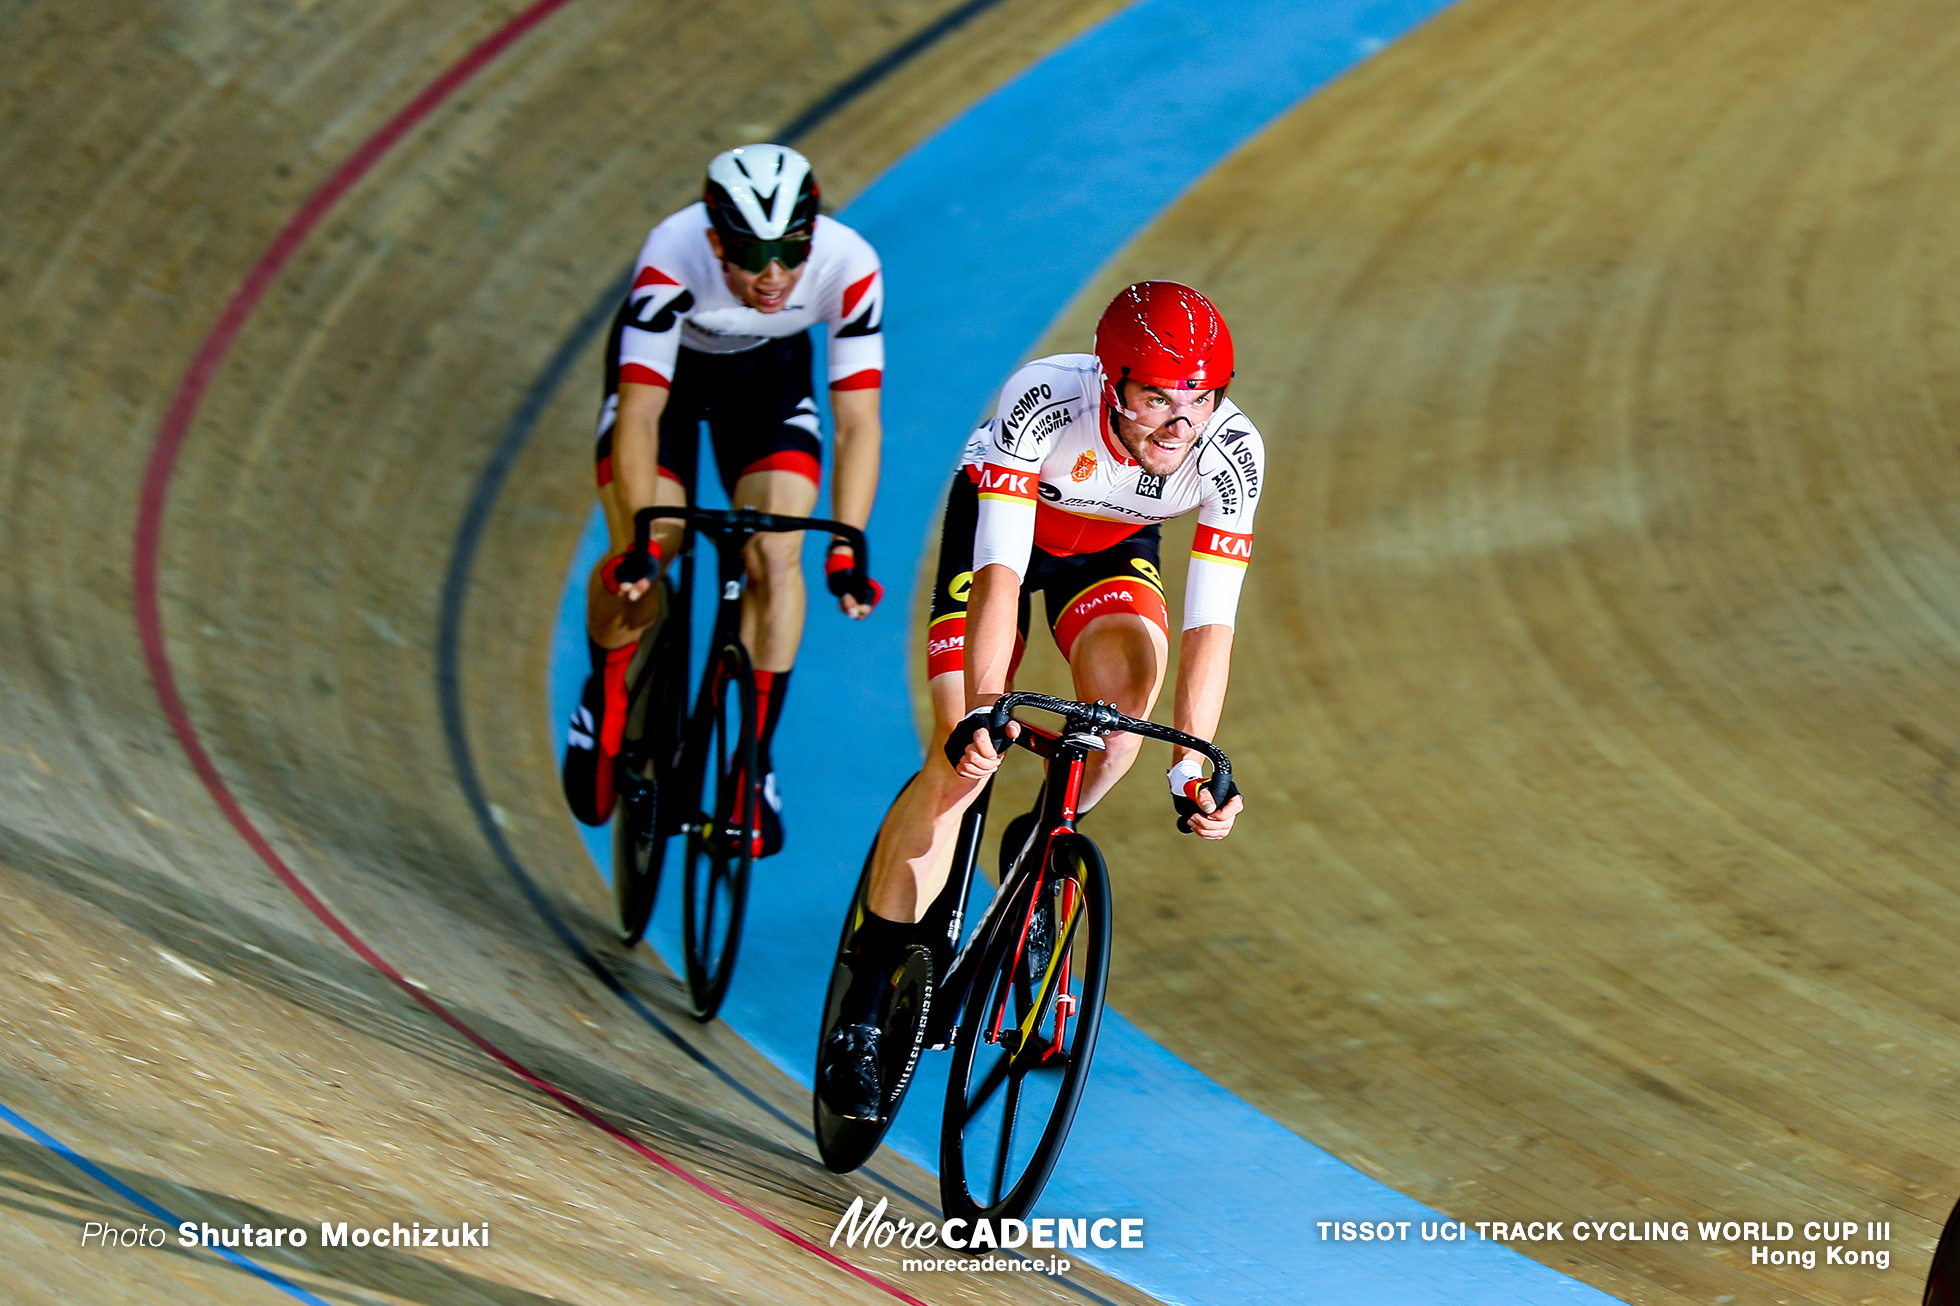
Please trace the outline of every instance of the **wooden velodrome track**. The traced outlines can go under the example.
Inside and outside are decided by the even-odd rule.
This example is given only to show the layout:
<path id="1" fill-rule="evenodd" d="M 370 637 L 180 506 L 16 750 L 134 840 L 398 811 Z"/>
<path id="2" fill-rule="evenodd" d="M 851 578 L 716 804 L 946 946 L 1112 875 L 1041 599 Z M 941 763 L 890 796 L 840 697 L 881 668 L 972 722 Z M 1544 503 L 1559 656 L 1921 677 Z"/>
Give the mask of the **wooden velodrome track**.
<path id="1" fill-rule="evenodd" d="M 1241 343 L 1241 399 L 1273 450 L 1226 732 L 1254 807 L 1240 836 L 1202 859 L 1162 836 L 1162 794 L 1139 777 L 1090 826 L 1125 869 L 1115 988 L 1128 1015 L 1193 1064 L 1352 1163 L 1460 1219 L 1893 1219 L 1892 1272 L 1767 1271 L 1730 1248 L 1554 1245 L 1526 1251 L 1630 1301 L 1909 1302 L 1955 1180 L 1948 935 L 1956 636 L 1951 275 L 1957 39 L 1937 4 L 1468 0 L 1282 121 L 1200 187 L 1090 288 L 1050 343 L 1078 348 L 1107 289 L 1133 275 L 1178 275 L 1218 294 Z M 6 903 L 0 1100 L 187 1218 L 230 1222 L 477 1218 L 499 1230 L 490 1252 L 264 1257 L 334 1301 L 891 1301 L 632 1155 L 515 1081 L 369 970 L 295 903 L 215 809 L 156 706 L 130 619 L 127 551 L 150 442 L 187 361 L 259 249 L 339 160 L 508 12 L 428 0 L 414 6 L 16 8 L 8 43 L 0 556 L 0 889 Z M 471 486 L 528 378 L 650 221 L 687 198 L 707 151 L 777 124 L 951 6 L 644 6 L 576 0 L 408 138 L 299 251 L 220 372 L 181 456 L 163 543 L 163 617 L 180 686 L 224 778 L 287 859 L 372 945 L 491 1038 L 695 1174 L 805 1234 L 827 1229 L 849 1187 L 821 1174 L 800 1134 L 681 1055 L 568 959 L 489 855 L 455 787 L 431 689 L 440 577 Z M 549 616 L 586 503 L 590 391 L 570 385 L 539 426 L 489 524 L 465 632 L 469 720 L 502 829 L 596 948 L 606 906 L 557 802 L 541 695 Z M 14 1301 L 270 1300 L 273 1289 L 215 1261 L 170 1253 L 77 1254 L 80 1222 L 135 1214 L 35 1145 L 4 1137 L 0 1277 Z M 820 128 L 805 145 L 841 196 L 963 105 L 1113 6 L 1005 1 Z M 802 1095 L 720 1028 L 682 1032 L 796 1123 Z M 656 1012 L 678 1018 L 665 974 L 607 952 Z M 987 1299 L 1083 1300 L 1022 1277 L 985 1281 Z M 974 1282 L 934 1275 L 931 1300 L 979 1299 Z"/>
<path id="2" fill-rule="evenodd" d="M 518 8 L 420 0 L 413 4 L 17 6 L 6 23 L 5 398 L 0 457 L 7 619 L 0 623 L 0 891 L 5 900 L 0 1101 L 174 1214 L 222 1225 L 480 1221 L 496 1230 L 490 1251 L 255 1252 L 264 1265 L 333 1302 L 863 1302 L 895 1300 L 661 1169 L 527 1088 L 381 978 L 300 908 L 213 806 L 157 705 L 131 619 L 130 543 L 149 450 L 185 366 L 259 252 L 312 190 L 395 112 Z M 529 378 L 658 217 L 687 201 L 712 150 L 765 135 L 955 6 L 758 3 L 710 6 L 577 0 L 541 23 L 407 137 L 307 240 L 238 339 L 180 453 L 162 540 L 163 622 L 189 715 L 254 824 L 355 931 L 469 1024 L 646 1145 L 764 1217 L 820 1243 L 863 1181 L 829 1177 L 807 1143 L 807 1098 L 719 1027 L 700 1030 L 680 1014 L 669 977 L 602 945 L 609 906 L 559 808 L 541 702 L 550 612 L 589 494 L 593 359 L 526 453 L 485 542 L 469 612 L 466 702 L 504 832 L 547 891 L 649 1006 L 755 1094 L 748 1102 L 609 995 L 568 955 L 489 854 L 456 787 L 431 689 L 441 580 L 471 488 Z M 211 1258 L 177 1251 L 79 1251 L 84 1221 L 155 1222 L 11 1130 L 0 1138 L 0 1297 L 9 1302 L 272 1301 L 279 1290 Z M 928 131 L 1112 7 L 1005 0 L 884 80 L 805 141 L 843 197 Z M 882 1251 L 858 1262 L 915 1298 L 1091 1301 L 1037 1277 L 904 1276 Z M 1141 1298 L 1091 1271 L 1074 1281 L 1109 1302 Z M 929 1178 L 884 1160 L 880 1171 L 927 1193 Z"/>
<path id="3" fill-rule="evenodd" d="M 1960 628 L 1960 332 L 1960 28 L 1940 3 L 1702 4 L 1470 0 L 1314 98 L 1213 174 L 1089 288 L 1046 343 L 1079 348 L 1108 293 L 1137 275 L 1175 275 L 1218 295 L 1240 346 L 1238 398 L 1266 433 L 1271 459 L 1222 741 L 1242 764 L 1248 827 L 1194 869 L 1164 828 L 1152 783 L 1125 786 L 1089 827 L 1126 869 L 1113 992 L 1160 1041 L 1306 1136 L 1446 1213 L 1473 1219 L 1892 1219 L 1892 1271 L 1750 1269 L 1743 1249 L 1657 1243 L 1522 1248 L 1629 1301 L 1913 1302 L 1956 1185 L 1956 949 Z"/>

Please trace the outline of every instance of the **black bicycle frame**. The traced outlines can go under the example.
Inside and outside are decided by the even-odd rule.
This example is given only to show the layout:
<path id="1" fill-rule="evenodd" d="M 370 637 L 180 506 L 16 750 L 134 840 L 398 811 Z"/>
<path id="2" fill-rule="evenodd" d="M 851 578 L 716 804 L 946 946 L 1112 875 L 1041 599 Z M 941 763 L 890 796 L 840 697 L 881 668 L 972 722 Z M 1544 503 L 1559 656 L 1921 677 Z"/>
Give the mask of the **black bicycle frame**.
<path id="1" fill-rule="evenodd" d="M 1216 800 L 1230 780 L 1230 759 L 1211 743 L 1157 723 L 1130 717 L 1105 703 L 1087 704 L 1018 691 L 997 699 L 989 724 L 997 748 L 1006 747 L 1004 730 L 1015 707 L 1028 706 L 1062 715 L 1066 723 L 1059 733 L 1022 721 L 1013 742 L 1047 761 L 1044 783 L 1037 801 L 1037 819 L 1029 844 L 1021 849 L 972 932 L 937 985 L 925 1043 L 934 1050 L 949 1047 L 957 1035 L 967 993 L 1001 902 L 1009 900 L 1026 876 L 1038 874 L 1048 865 L 1047 853 L 1054 840 L 1075 831 L 1083 776 L 1089 754 L 1105 749 L 1103 735 L 1126 732 L 1196 750 L 1211 760 L 1215 771 L 1209 784 Z M 962 853 L 947 888 L 957 884 L 948 925 L 949 947 L 957 944 L 978 858 L 981 831 L 992 789 L 992 781 L 963 818 L 957 847 Z"/>
<path id="2" fill-rule="evenodd" d="M 752 509 L 710 509 L 677 506 L 644 508 L 635 514 L 635 547 L 643 552 L 651 536 L 652 521 L 661 518 L 680 519 L 685 525 L 680 562 L 682 573 L 676 589 L 674 609 L 664 616 L 692 620 L 693 550 L 688 547 L 696 534 L 706 535 L 716 547 L 719 597 L 707 651 L 710 658 L 728 642 L 739 638 L 741 597 L 746 587 L 747 573 L 741 553 L 755 534 L 813 530 L 828 531 L 853 546 L 856 571 L 868 573 L 868 544 L 862 531 L 839 521 L 772 514 Z M 713 677 L 704 676 L 677 755 L 681 760 L 696 755 L 695 745 L 705 736 L 715 706 Z M 691 650 L 684 647 L 681 669 L 684 677 L 690 664 Z M 667 833 L 687 834 L 693 832 L 684 827 Z"/>

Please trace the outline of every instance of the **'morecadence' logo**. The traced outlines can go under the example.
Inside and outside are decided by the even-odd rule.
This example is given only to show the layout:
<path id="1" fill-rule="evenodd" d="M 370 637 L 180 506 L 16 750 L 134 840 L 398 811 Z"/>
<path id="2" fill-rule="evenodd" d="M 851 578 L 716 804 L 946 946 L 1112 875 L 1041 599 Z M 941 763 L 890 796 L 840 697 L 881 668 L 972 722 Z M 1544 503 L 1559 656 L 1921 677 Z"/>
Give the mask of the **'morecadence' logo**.
<path id="1" fill-rule="evenodd" d="M 1025 1221 L 952 1218 L 937 1222 L 888 1218 L 889 1198 L 882 1198 L 869 1209 L 860 1195 L 839 1221 L 830 1239 L 830 1246 L 881 1248 L 897 1247 L 910 1251 L 941 1247 L 967 1253 L 1003 1250 L 1142 1249 L 1144 1245 L 1143 1219 L 1134 1217 L 1040 1217 Z"/>

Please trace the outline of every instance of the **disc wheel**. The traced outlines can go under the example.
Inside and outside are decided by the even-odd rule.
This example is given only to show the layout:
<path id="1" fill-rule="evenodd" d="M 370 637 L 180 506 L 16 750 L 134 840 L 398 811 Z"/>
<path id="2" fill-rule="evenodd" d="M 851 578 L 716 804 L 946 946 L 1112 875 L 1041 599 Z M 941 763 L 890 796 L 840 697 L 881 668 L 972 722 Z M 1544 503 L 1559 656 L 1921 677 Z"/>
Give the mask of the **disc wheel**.
<path id="1" fill-rule="evenodd" d="M 942 1207 L 949 1218 L 1023 1218 L 1038 1198 L 1061 1153 L 1087 1079 L 1105 996 L 1112 928 L 1106 867 L 1093 842 L 1079 834 L 1064 834 L 1051 847 L 1042 877 L 1026 876 L 1008 891 L 978 964 L 955 1041 L 943 1122 L 940 1166 Z"/>
<path id="2" fill-rule="evenodd" d="M 839 1116 L 813 1091 L 813 1129 L 822 1161 L 835 1173 L 848 1173 L 858 1168 L 876 1151 L 901 1105 L 924 1042 L 933 999 L 934 957 L 929 946 L 909 947 L 893 996 L 891 1011 L 880 1042 L 881 1077 L 883 1094 L 880 1121 L 871 1122 Z M 819 1035 L 818 1062 L 821 1066 L 823 1050 L 836 1026 L 853 975 L 846 960 L 868 882 L 873 855 L 869 851 L 842 927 Z"/>
<path id="3" fill-rule="evenodd" d="M 733 975 L 740 942 L 762 798 L 762 778 L 757 774 L 754 678 L 748 655 L 740 643 L 730 643 L 717 651 L 696 717 L 697 737 L 688 752 L 693 815 L 689 818 L 683 889 L 683 935 L 686 978 L 694 1015 L 704 1022 L 717 1013 Z"/>
<path id="4" fill-rule="evenodd" d="M 671 821 L 661 819 L 660 801 L 672 782 L 671 771 L 679 734 L 685 672 L 683 623 L 670 616 L 660 627 L 630 671 L 629 713 L 617 780 L 619 798 L 613 819 L 613 890 L 619 938 L 628 947 L 638 943 L 644 934 L 656 901 Z M 674 613 L 672 587 L 667 586 L 667 613 Z"/>

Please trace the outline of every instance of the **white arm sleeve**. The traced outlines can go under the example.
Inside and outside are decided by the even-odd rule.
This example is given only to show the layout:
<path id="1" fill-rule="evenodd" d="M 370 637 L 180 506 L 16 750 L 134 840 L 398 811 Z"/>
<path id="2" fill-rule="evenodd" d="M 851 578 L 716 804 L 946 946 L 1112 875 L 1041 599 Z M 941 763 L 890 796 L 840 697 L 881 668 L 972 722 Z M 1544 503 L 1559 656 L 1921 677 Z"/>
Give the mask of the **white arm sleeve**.
<path id="1" fill-rule="evenodd" d="M 1215 441 L 1208 441 L 1199 470 L 1207 482 L 1187 573 L 1183 630 L 1208 625 L 1235 626 L 1236 612 L 1251 551 L 1254 517 L 1263 480 L 1264 448 L 1260 435 L 1241 414 L 1232 414 Z"/>
<path id="2" fill-rule="evenodd" d="M 830 224 L 835 237 L 846 251 L 835 281 L 834 298 L 824 306 L 828 329 L 828 384 L 837 389 L 873 389 L 881 387 L 885 354 L 882 327 L 884 285 L 880 265 L 874 249 L 862 237 L 839 224 Z"/>
<path id="3" fill-rule="evenodd" d="M 674 246 L 675 234 L 666 223 L 651 232 L 638 258 L 619 341 L 619 381 L 671 387 L 680 342 L 681 320 L 696 301 L 678 269 L 687 265 Z"/>

